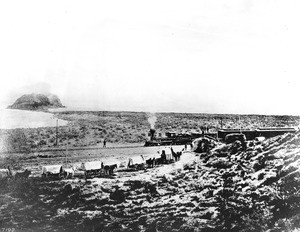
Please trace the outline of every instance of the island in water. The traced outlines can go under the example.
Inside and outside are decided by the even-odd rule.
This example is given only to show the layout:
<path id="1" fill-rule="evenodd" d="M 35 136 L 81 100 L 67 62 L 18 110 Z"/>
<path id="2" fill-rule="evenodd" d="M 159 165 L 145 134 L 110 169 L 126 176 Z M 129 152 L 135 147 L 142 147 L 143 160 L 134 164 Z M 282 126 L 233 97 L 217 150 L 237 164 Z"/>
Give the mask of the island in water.
<path id="1" fill-rule="evenodd" d="M 11 109 L 29 110 L 40 111 L 46 111 L 50 108 L 62 108 L 66 106 L 63 106 L 59 98 L 55 95 L 48 93 L 50 94 L 39 94 L 33 93 L 31 94 L 25 94 L 20 97 L 11 105 L 6 108 Z"/>

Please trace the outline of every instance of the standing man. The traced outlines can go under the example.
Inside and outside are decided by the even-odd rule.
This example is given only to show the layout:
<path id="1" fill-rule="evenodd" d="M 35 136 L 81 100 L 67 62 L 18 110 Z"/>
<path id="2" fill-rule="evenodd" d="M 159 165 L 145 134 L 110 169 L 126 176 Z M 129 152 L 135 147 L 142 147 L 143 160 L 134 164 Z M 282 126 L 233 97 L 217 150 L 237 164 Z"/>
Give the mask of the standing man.
<path id="1" fill-rule="evenodd" d="M 104 139 L 103 142 L 103 148 L 106 148 L 106 139 Z"/>
<path id="2" fill-rule="evenodd" d="M 163 165 L 165 162 L 166 164 L 166 155 L 165 150 L 162 150 L 162 152 L 161 157 Z M 171 149 L 172 149 L 172 148 L 171 147 Z"/>

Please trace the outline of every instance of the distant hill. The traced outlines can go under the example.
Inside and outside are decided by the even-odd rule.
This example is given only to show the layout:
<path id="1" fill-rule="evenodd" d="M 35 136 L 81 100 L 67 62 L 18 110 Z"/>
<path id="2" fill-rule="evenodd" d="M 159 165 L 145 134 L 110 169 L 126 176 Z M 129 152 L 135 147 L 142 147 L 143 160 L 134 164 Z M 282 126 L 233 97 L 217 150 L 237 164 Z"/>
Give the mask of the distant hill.
<path id="1" fill-rule="evenodd" d="M 50 108 L 60 108 L 64 107 L 61 102 L 59 98 L 55 95 L 51 94 L 37 94 L 31 93 L 33 94 L 26 94 L 17 99 L 13 104 L 7 107 L 9 109 L 33 110 L 46 110 Z"/>

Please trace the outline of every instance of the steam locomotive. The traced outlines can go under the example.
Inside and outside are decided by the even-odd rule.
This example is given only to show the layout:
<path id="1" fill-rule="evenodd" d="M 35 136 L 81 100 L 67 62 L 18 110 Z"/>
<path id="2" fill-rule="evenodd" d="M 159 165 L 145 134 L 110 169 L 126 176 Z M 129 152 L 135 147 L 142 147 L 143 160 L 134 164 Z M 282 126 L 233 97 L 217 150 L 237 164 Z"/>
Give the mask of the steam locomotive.
<path id="1" fill-rule="evenodd" d="M 181 133 L 169 132 L 165 133 L 165 136 L 156 136 L 156 132 L 154 129 L 150 129 L 149 133 L 148 134 L 150 138 L 148 141 L 146 141 L 144 146 L 154 146 L 173 145 L 180 145 L 191 144 L 193 140 L 200 137 L 204 135 L 214 137 L 218 135 L 215 133 L 206 134 L 202 133 Z"/>

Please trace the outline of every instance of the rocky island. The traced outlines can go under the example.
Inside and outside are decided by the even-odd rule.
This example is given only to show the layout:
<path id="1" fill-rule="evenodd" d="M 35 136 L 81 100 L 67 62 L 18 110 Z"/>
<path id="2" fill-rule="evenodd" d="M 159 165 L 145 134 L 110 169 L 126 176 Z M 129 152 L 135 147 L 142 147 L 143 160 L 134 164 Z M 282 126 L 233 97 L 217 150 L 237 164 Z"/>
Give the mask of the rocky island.
<path id="1" fill-rule="evenodd" d="M 11 105 L 6 108 L 11 109 L 31 110 L 40 111 L 44 111 L 49 109 L 50 108 L 62 108 L 66 106 L 63 106 L 60 100 L 56 95 L 50 94 L 37 94 L 33 93 L 31 94 L 25 94 L 23 95 L 19 98 Z"/>

